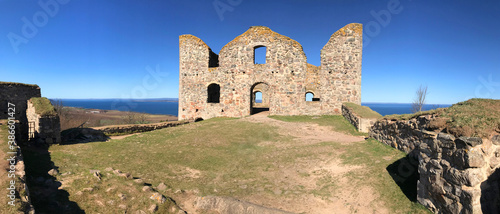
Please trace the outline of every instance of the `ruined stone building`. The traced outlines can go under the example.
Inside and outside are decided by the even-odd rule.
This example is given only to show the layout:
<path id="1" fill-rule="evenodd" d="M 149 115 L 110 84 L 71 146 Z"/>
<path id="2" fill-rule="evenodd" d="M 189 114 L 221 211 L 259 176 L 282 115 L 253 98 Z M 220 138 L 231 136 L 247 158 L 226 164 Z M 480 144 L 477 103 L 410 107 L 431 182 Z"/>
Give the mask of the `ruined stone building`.
<path id="1" fill-rule="evenodd" d="M 233 117 L 241 117 L 252 114 L 260 110 L 269 110 L 270 115 L 313 115 L 340 114 L 342 102 L 361 103 L 361 71 L 362 49 L 362 24 L 353 23 L 345 26 L 333 34 L 321 51 L 321 66 L 315 66 L 307 63 L 307 59 L 301 45 L 296 41 L 273 31 L 267 27 L 259 26 L 250 27 L 247 31 L 224 46 L 217 56 L 202 40 L 192 35 L 180 35 L 179 114 L 179 120 L 190 119 L 205 119 L 222 116 Z M 262 59 L 257 59 L 258 52 L 264 52 Z M 263 97 L 257 101 L 256 96 Z M 306 96 L 312 99 L 306 101 Z"/>
<path id="2" fill-rule="evenodd" d="M 33 105 L 42 100 L 52 107 L 47 98 L 42 98 L 40 88 L 38 85 L 8 82 L 0 82 L 0 119 L 8 119 L 16 121 L 16 140 L 23 143 L 36 140 L 40 142 L 45 142 L 50 144 L 55 143 L 60 143 L 60 124 L 59 117 L 56 113 L 52 115 L 39 114 L 40 110 L 36 110 L 37 105 Z M 8 105 L 8 103 L 12 103 L 14 105 Z M 39 104 L 37 108 L 41 108 Z"/>

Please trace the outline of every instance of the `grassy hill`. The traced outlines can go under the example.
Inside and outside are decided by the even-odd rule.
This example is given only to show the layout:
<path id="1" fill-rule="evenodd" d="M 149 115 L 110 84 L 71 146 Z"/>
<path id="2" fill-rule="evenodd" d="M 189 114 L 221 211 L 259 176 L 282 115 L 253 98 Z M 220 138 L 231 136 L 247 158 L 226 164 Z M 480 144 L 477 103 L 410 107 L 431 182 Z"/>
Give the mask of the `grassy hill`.
<path id="1" fill-rule="evenodd" d="M 440 129 L 458 136 L 467 136 L 488 137 L 493 133 L 500 133 L 500 100 L 490 99 L 479 99 L 475 98 L 466 101 L 457 103 L 447 108 L 441 108 L 433 110 L 421 112 L 414 114 L 394 115 L 390 115 L 383 117 L 390 119 L 399 119 L 408 120 L 423 115 L 434 114 L 438 116 L 438 119 L 431 121 L 431 129 Z"/>
<path id="2" fill-rule="evenodd" d="M 260 205 L 300 213 L 330 213 L 334 211 L 344 213 L 427 213 L 426 209 L 414 202 L 415 198 L 408 195 L 404 187 L 408 181 L 393 180 L 394 172 L 390 168 L 405 158 L 405 154 L 373 140 L 366 140 L 346 122 L 337 123 L 328 121 L 343 121 L 342 116 L 306 117 L 308 116 L 293 117 L 265 118 L 268 122 L 253 121 L 249 118 L 238 119 L 218 118 L 187 125 L 144 133 L 118 140 L 80 144 L 51 146 L 45 154 L 34 150 L 27 150 L 26 162 L 31 179 L 46 175 L 51 163 L 58 168 L 58 173 L 52 177 L 62 184 L 53 197 L 63 204 L 69 204 L 67 209 L 81 209 L 89 213 L 116 213 L 125 209 L 129 212 L 145 211 L 155 205 L 162 212 L 169 213 L 177 204 L 186 211 L 194 210 L 192 203 L 195 198 L 211 195 L 230 197 Z M 143 191 L 146 185 L 168 198 L 167 203 L 161 204 L 149 199 L 151 192 Z M 47 196 L 34 202 L 41 210 L 50 210 Z M 113 172 L 111 168 L 129 174 L 130 179 Z M 96 170 L 100 171 L 101 181 L 93 175 Z M 343 136 L 351 141 L 337 140 L 336 136 Z M 408 185 L 417 185 L 413 181 Z"/>

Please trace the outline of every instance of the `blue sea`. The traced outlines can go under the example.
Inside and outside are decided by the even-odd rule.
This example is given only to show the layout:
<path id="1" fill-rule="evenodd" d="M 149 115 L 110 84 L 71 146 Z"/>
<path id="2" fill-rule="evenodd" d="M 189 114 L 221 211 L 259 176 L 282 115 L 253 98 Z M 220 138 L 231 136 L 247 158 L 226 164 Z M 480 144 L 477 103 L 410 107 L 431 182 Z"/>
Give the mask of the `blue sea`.
<path id="1" fill-rule="evenodd" d="M 178 116 L 178 99 L 174 98 L 166 98 L 164 99 L 147 99 L 141 100 L 119 99 L 60 99 L 64 106 L 99 109 L 141 112 L 153 114 L 162 114 Z M 367 106 L 382 115 L 399 114 L 407 114 L 411 113 L 411 103 L 362 103 L 363 106 Z M 448 107 L 452 105 L 442 104 L 437 105 L 433 104 L 424 105 L 424 110 L 430 110 L 439 107 Z"/>
<path id="2" fill-rule="evenodd" d="M 146 99 L 142 100 L 128 99 L 55 99 L 57 100 L 61 100 L 64 106 L 85 108 L 92 109 L 112 110 L 129 111 L 146 113 L 153 114 L 173 115 L 176 116 L 178 115 L 178 99 L 165 98 L 167 99 Z"/>
<path id="3" fill-rule="evenodd" d="M 411 114 L 412 112 L 412 104 L 410 103 L 362 103 L 363 106 L 367 106 L 371 108 L 373 110 L 384 116 L 386 115 L 397 114 Z M 450 107 L 452 105 L 446 104 L 425 104 L 423 108 L 424 111 L 430 110 L 438 108 Z"/>

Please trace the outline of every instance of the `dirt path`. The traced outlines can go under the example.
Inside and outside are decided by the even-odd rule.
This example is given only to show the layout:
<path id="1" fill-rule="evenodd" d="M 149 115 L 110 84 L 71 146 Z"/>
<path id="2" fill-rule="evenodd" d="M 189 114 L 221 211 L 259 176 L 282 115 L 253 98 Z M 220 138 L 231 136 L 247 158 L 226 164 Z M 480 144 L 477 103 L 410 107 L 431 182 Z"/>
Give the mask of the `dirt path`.
<path id="1" fill-rule="evenodd" d="M 297 137 L 297 141 L 306 144 L 315 144 L 321 142 L 327 142 L 350 143 L 363 141 L 365 137 L 358 136 L 354 136 L 338 132 L 333 131 L 330 127 L 323 126 L 319 126 L 318 124 L 309 123 L 287 122 L 282 121 L 273 119 L 268 117 L 268 112 L 261 112 L 261 113 L 253 115 L 249 117 L 243 118 L 241 120 L 258 123 L 263 123 L 274 126 L 278 127 L 280 129 L 279 133 L 283 135 Z"/>
<path id="2" fill-rule="evenodd" d="M 338 154 L 330 156 L 317 156 L 313 158 L 297 158 L 294 164 L 284 163 L 279 163 L 279 169 L 271 172 L 262 172 L 260 176 L 274 179 L 274 196 L 266 194 L 258 190 L 254 193 L 238 199 L 244 204 L 235 204 L 222 198 L 217 198 L 219 202 L 212 204 L 214 213 L 228 213 L 227 204 L 237 207 L 245 207 L 247 202 L 260 206 L 296 213 L 330 214 L 335 213 L 391 213 L 384 205 L 377 201 L 379 194 L 369 186 L 355 185 L 346 174 L 350 172 L 361 173 L 365 170 L 363 166 L 343 165 L 337 157 L 343 151 L 333 151 Z M 279 149 L 288 150 L 306 150 L 314 153 L 310 146 L 324 142 L 335 142 L 342 145 L 364 141 L 364 137 L 350 135 L 333 131 L 330 127 L 309 123 L 286 122 L 269 118 L 266 111 L 240 120 L 256 123 L 261 123 L 277 127 L 280 135 L 294 137 L 294 143 L 278 142 L 268 142 Z M 293 193 L 293 188 L 300 185 L 306 189 L 315 190 L 322 186 L 317 184 L 326 178 L 331 178 L 335 186 L 335 192 L 322 196 L 310 194 Z M 190 213 L 195 213 L 201 205 L 193 205 L 205 200 L 195 194 L 186 194 L 181 201 L 184 208 Z M 259 207 L 254 207 L 249 210 L 262 209 Z"/>

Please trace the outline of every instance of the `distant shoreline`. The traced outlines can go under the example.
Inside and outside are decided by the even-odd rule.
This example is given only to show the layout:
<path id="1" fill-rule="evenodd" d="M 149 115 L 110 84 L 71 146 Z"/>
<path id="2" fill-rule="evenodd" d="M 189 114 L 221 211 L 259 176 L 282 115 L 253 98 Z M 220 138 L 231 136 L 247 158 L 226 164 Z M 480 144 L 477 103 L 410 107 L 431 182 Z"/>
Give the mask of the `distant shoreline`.
<path id="1" fill-rule="evenodd" d="M 112 101 L 119 100 L 124 101 L 124 100 L 128 101 L 141 102 L 178 102 L 178 98 L 156 98 L 136 99 L 132 99 L 112 98 L 47 98 L 50 100 L 62 100 L 81 101 Z"/>
<path id="2" fill-rule="evenodd" d="M 50 99 L 56 102 L 61 101 L 63 106 L 75 107 L 80 108 L 88 109 L 111 110 L 115 110 L 124 112 L 131 111 L 131 112 L 146 113 L 154 115 L 171 115 L 177 117 L 178 111 L 178 100 L 170 98 L 159 98 L 155 99 Z"/>

